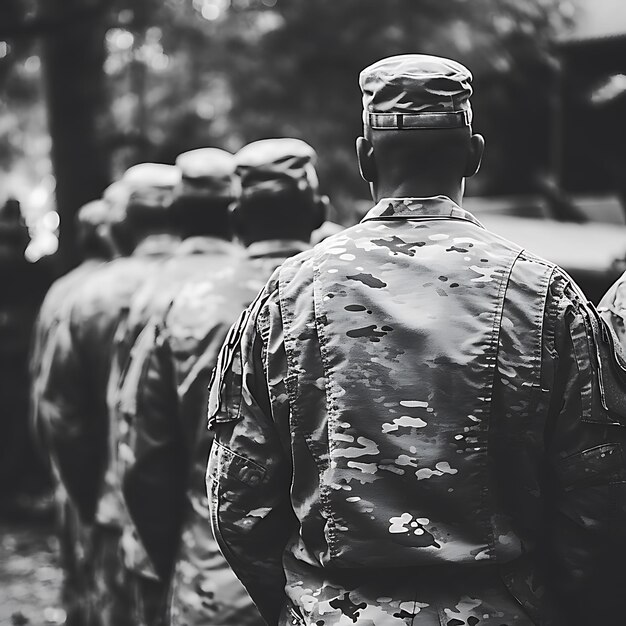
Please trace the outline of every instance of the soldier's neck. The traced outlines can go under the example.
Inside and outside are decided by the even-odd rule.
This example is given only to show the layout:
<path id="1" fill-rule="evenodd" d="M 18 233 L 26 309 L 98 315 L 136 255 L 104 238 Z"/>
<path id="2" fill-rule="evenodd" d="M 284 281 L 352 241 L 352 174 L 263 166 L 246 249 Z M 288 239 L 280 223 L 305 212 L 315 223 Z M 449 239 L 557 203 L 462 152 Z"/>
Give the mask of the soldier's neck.
<path id="1" fill-rule="evenodd" d="M 377 202 L 383 198 L 432 197 L 440 195 L 446 196 L 460 206 L 462 202 L 464 186 L 458 183 L 450 184 L 443 184 L 439 182 L 408 180 L 395 184 L 381 184 L 377 186 L 374 192 L 374 197 Z"/>

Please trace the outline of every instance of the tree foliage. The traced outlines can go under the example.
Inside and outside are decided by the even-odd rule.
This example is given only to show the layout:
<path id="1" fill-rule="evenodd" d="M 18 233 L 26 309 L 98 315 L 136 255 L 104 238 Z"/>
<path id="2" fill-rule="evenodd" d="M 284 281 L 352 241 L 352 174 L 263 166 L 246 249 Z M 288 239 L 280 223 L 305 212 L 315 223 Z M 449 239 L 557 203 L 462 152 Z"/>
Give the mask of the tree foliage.
<path id="1" fill-rule="evenodd" d="M 488 148 L 483 170 L 469 191 L 484 193 L 520 192 L 529 189 L 537 172 L 548 167 L 550 128 L 554 119 L 556 66 L 549 45 L 567 17 L 567 3 L 559 0 L 343 0 L 72 0 L 72 6 L 102 4 L 108 117 L 102 121 L 102 153 L 110 161 L 114 175 L 141 159 L 171 162 L 180 151 L 211 144 L 234 150 L 249 141 L 272 136 L 297 136 L 309 142 L 319 151 L 322 184 L 340 204 L 368 193 L 359 177 L 354 156 L 354 141 L 361 129 L 358 73 L 366 65 L 388 54 L 419 52 L 451 56 L 470 66 L 475 76 L 475 127 L 487 136 Z M 28 155 L 43 162 L 41 146 L 45 145 L 36 62 L 39 51 L 32 39 L 11 38 L 11 54 L 0 61 L 0 168 Z M 32 18 L 33 0 L 3 0 L 2 10 L 12 21 Z M 41 138 L 39 153 L 18 137 Z M 34 28 L 38 33 L 55 27 L 51 20 Z M 82 28 L 79 15 L 75 27 Z"/>
<path id="2" fill-rule="evenodd" d="M 231 121 L 245 140 L 273 134 L 294 134 L 310 141 L 321 151 L 324 180 L 336 193 L 359 194 L 365 190 L 357 178 L 352 146 L 360 130 L 360 95 L 357 83 L 358 72 L 366 65 L 385 56 L 409 52 L 419 52 L 453 57 L 470 66 L 475 76 L 476 128 L 487 135 L 489 148 L 483 173 L 474 190 L 485 192 L 522 191 L 530 185 L 536 168 L 547 166 L 549 128 L 553 118 L 555 66 L 548 45 L 565 18 L 557 0 L 524 2 L 489 0 L 390 0 L 382 3 L 376 0 L 292 0 L 278 3 L 271 11 L 258 11 L 256 29 L 268 21 L 268 13 L 273 16 L 272 28 L 257 39 L 250 36 L 250 11 L 234 13 L 224 63 L 232 66 L 230 82 L 235 95 Z"/>

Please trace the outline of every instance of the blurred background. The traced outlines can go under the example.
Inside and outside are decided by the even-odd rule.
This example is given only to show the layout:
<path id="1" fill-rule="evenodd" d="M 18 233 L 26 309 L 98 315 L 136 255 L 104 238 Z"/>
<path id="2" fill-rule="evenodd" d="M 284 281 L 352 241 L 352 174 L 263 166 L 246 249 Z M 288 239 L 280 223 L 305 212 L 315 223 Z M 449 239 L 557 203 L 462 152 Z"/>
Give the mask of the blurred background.
<path id="1" fill-rule="evenodd" d="M 621 0 L 236 0 L 0 0 L 0 360 L 2 428 L 0 451 L 0 493 L 22 482 L 31 461 L 20 443 L 25 436 L 24 389 L 29 332 L 39 303 L 50 281 L 78 263 L 73 216 L 81 205 L 100 196 L 105 187 L 131 165 L 144 161 L 172 163 L 179 152 L 210 145 L 235 151 L 247 142 L 263 138 L 286 136 L 302 138 L 318 150 L 321 185 L 332 201 L 332 221 L 349 226 L 370 206 L 368 190 L 358 174 L 353 144 L 361 129 L 358 73 L 363 67 L 389 54 L 420 52 L 452 57 L 467 65 L 475 75 L 475 129 L 487 137 L 487 152 L 480 174 L 468 183 L 466 206 L 490 228 L 565 267 L 578 280 L 590 299 L 596 302 L 626 267 L 626 4 Z M 0 624 L 59 623 L 63 618 L 54 607 L 54 590 L 58 577 L 47 535 L 4 527 L 0 553 L 0 600 L 20 596 L 3 614 L 0 601 Z M 34 604 L 47 609 L 35 619 L 22 607 Z"/>
<path id="2" fill-rule="evenodd" d="M 558 192 L 578 195 L 590 218 L 623 221 L 626 154 L 621 133 L 626 105 L 626 7 L 619 0 L 388 0 L 3 0 L 0 8 L 0 203 L 9 196 L 18 199 L 34 241 L 27 254 L 31 262 L 56 251 L 58 226 L 62 224 L 57 264 L 64 269 L 75 263 L 71 217 L 79 206 L 99 196 L 106 185 L 130 165 L 147 160 L 171 163 L 179 152 L 208 144 L 233 150 L 252 140 L 274 136 L 296 136 L 318 149 L 322 182 L 336 209 L 335 221 L 351 222 L 357 199 L 368 199 L 367 188 L 359 178 L 354 156 L 354 140 L 360 131 L 358 72 L 368 64 L 391 53 L 420 52 L 452 56 L 469 66 L 475 75 L 475 128 L 487 136 L 488 148 L 482 173 L 470 182 L 468 195 L 504 198 L 493 210 L 541 214 L 541 200 L 558 204 Z M 596 207 L 589 207 L 590 197 L 597 199 Z"/>

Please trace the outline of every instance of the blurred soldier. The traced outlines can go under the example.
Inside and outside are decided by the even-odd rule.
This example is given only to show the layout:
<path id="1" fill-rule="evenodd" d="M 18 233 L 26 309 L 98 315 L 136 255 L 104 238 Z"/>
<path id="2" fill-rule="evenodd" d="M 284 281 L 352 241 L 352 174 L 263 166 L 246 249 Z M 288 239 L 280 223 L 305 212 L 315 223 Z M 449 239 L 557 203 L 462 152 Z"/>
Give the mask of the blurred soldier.
<path id="1" fill-rule="evenodd" d="M 47 292 L 39 312 L 33 335 L 32 349 L 30 359 L 31 380 L 35 386 L 32 393 L 32 399 L 35 403 L 39 394 L 36 387 L 43 351 L 46 345 L 48 336 L 55 326 L 64 308 L 69 306 L 68 300 L 93 271 L 114 256 L 115 252 L 109 232 L 110 206 L 103 200 L 95 200 L 83 206 L 76 215 L 77 229 L 77 245 L 83 260 L 79 265 L 55 281 Z M 36 405 L 32 416 L 37 424 Z"/>
<path id="2" fill-rule="evenodd" d="M 153 278 L 145 283 L 132 299 L 126 322 L 118 327 L 114 359 L 109 386 L 111 394 L 108 400 L 112 429 L 116 434 L 115 448 L 118 454 L 118 462 L 113 465 L 117 475 L 113 478 L 121 491 L 121 472 L 127 459 L 128 441 L 134 439 L 134 421 L 132 417 L 137 379 L 142 370 L 146 349 L 151 343 L 153 331 L 147 325 L 151 317 L 161 315 L 184 281 L 196 275 L 216 276 L 231 266 L 241 254 L 241 248 L 231 242 L 231 229 L 229 219 L 229 208 L 234 199 L 234 162 L 232 154 L 216 148 L 203 148 L 181 154 L 175 161 L 183 176 L 175 192 L 172 208 L 172 222 L 183 240 L 176 252 Z M 162 581 L 147 558 L 132 524 L 127 523 L 122 542 L 125 566 L 131 571 L 137 612 L 136 623 L 154 625 L 165 613 L 167 584 Z"/>
<path id="3" fill-rule="evenodd" d="M 175 167 L 158 164 L 140 164 L 129 169 L 123 178 L 129 189 L 125 226 L 134 246 L 131 256 L 115 259 L 93 273 L 90 279 L 74 297 L 68 312 L 59 325 L 48 375 L 43 386 L 40 413 L 53 459 L 64 486 L 85 524 L 93 523 L 89 558 L 93 573 L 91 607 L 96 623 L 113 626 L 133 625 L 128 587 L 119 553 L 119 543 L 126 515 L 121 496 L 110 481 L 112 457 L 110 453 L 110 429 L 106 401 L 107 382 L 111 363 L 114 332 L 132 297 L 142 283 L 156 272 L 175 247 L 177 240 L 171 233 L 169 213 L 173 190 L 181 175 Z"/>
<path id="4" fill-rule="evenodd" d="M 47 377 L 46 373 L 54 347 L 54 333 L 59 322 L 69 310 L 73 297 L 101 265 L 113 256 L 112 241 L 108 233 L 111 216 L 110 206 L 104 200 L 95 200 L 82 207 L 77 214 L 77 243 L 83 259 L 78 266 L 54 282 L 48 291 L 40 309 L 33 335 L 30 366 L 31 378 L 31 417 L 36 434 L 42 431 L 38 409 L 42 383 Z M 69 625 L 83 626 L 87 621 L 87 589 L 85 577 L 85 549 L 83 534 L 78 514 L 68 498 L 62 483 L 56 475 L 55 493 L 58 521 L 58 532 L 61 562 L 64 572 L 62 598 Z M 48 454 L 47 444 L 38 435 L 41 451 L 44 456 Z"/>
<path id="5" fill-rule="evenodd" d="M 624 390 L 610 399 L 612 413 L 602 407 L 596 347 L 601 341 L 596 312 L 562 270 L 484 229 L 461 205 L 465 179 L 478 170 L 485 141 L 471 130 L 471 73 L 455 61 L 422 55 L 405 55 L 382 60 L 361 72 L 365 135 L 356 142 L 361 171 L 378 203 L 359 224 L 283 264 L 227 340 L 219 358 L 209 403 L 210 426 L 216 430 L 207 475 L 213 525 L 221 548 L 269 624 L 502 625 L 615 623 L 622 620 L 623 557 L 626 552 L 626 470 L 621 448 L 626 439 Z"/>
<path id="6" fill-rule="evenodd" d="M 170 624 L 235 626 L 258 625 L 263 623 L 251 600 L 222 557 L 211 532 L 204 476 L 212 438 L 204 422 L 210 375 L 227 330 L 240 313 L 253 299 L 275 268 L 287 258 L 306 249 L 311 233 L 323 220 L 324 206 L 317 192 L 318 183 L 313 166 L 315 151 L 305 143 L 294 139 L 270 139 L 249 144 L 236 155 L 242 195 L 234 211 L 236 233 L 247 247 L 247 258 L 218 272 L 204 274 L 186 284 L 156 326 L 156 334 L 139 384 L 136 405 L 136 437 L 133 448 L 133 462 L 128 465 L 124 486 L 129 509 L 148 551 L 164 580 L 172 578 Z"/>

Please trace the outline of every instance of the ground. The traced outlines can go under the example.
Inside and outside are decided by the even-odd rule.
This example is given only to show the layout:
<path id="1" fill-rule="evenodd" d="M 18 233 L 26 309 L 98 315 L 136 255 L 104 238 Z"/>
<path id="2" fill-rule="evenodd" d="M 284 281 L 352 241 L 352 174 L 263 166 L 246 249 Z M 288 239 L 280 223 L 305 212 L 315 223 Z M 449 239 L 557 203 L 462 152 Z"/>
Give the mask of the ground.
<path id="1" fill-rule="evenodd" d="M 65 623 L 65 612 L 60 608 L 59 595 L 62 575 L 58 563 L 58 550 L 51 520 L 47 519 L 0 519 L 0 626 L 41 626 Z"/>

